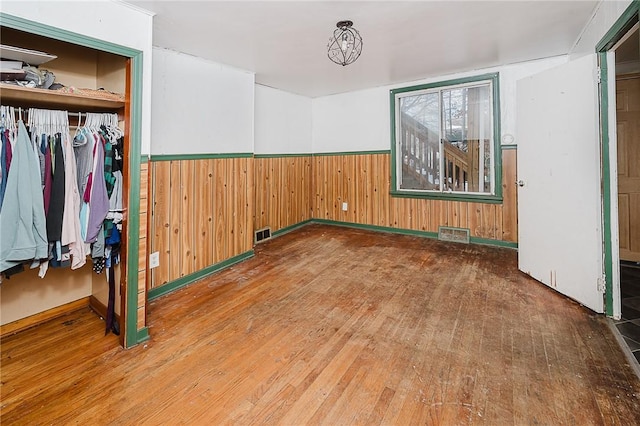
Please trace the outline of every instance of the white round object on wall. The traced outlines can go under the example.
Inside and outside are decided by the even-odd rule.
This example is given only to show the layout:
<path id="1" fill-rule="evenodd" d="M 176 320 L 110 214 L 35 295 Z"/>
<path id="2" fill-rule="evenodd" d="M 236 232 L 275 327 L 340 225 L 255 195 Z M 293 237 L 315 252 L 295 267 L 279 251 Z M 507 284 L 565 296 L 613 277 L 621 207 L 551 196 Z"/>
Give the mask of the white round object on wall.
<path id="1" fill-rule="evenodd" d="M 502 136 L 502 144 L 509 145 L 514 143 L 514 136 L 511 134 L 507 133 Z"/>

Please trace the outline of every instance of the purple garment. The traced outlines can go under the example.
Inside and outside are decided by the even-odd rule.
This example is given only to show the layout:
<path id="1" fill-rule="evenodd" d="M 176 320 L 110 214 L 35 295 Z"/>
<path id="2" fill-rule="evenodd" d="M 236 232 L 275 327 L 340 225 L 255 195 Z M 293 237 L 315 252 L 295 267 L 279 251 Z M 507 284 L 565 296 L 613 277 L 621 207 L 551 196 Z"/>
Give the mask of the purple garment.
<path id="1" fill-rule="evenodd" d="M 95 242 L 102 226 L 103 222 L 107 215 L 109 210 L 109 200 L 107 193 L 104 176 L 104 156 L 105 154 L 103 142 L 97 143 L 95 154 L 96 158 L 95 165 L 92 176 L 93 176 L 91 190 L 89 205 L 89 216 L 86 235 L 85 242 L 90 243 Z"/>
<path id="2" fill-rule="evenodd" d="M 8 143 L 6 147 L 6 164 L 7 170 L 9 170 L 12 160 L 13 155 L 12 152 L 12 148 L 11 143 Z M 11 140 L 10 139 L 10 134 L 9 130 L 5 130 L 5 136 L 7 141 Z"/>
<path id="3" fill-rule="evenodd" d="M 1 130 L 4 128 L 0 128 L 0 138 L 2 139 L 2 148 L 0 152 L 1 173 L 0 182 L 0 212 L 2 209 L 3 202 L 7 184 L 7 180 L 9 172 L 9 162 L 7 159 L 8 153 L 11 149 L 8 131 Z"/>

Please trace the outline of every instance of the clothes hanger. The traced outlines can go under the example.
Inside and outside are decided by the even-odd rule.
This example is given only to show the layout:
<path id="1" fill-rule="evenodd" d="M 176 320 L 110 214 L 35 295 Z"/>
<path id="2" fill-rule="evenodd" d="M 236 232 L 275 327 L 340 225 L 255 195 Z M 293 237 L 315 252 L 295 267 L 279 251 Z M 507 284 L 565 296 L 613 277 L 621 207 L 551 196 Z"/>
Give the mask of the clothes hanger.
<path id="1" fill-rule="evenodd" d="M 78 122 L 74 135 L 73 139 L 74 139 L 79 135 L 82 130 L 82 114 L 80 111 L 78 114 Z"/>

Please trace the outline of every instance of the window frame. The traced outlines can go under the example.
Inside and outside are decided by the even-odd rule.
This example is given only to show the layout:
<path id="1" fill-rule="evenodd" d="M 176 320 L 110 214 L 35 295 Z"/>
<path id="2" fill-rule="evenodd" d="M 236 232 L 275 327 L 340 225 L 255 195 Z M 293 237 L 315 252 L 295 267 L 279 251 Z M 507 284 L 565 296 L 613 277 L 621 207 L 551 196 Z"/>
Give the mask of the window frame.
<path id="1" fill-rule="evenodd" d="M 392 197 L 418 198 L 476 202 L 497 204 L 502 203 L 502 160 L 500 138 L 500 107 L 499 72 L 441 81 L 431 83 L 404 87 L 390 90 L 390 116 L 391 150 L 391 184 L 390 193 Z M 471 193 L 431 190 L 399 189 L 398 184 L 397 170 L 398 166 L 397 157 L 398 148 L 397 131 L 399 120 L 399 111 L 397 99 L 403 95 L 430 91 L 437 88 L 439 94 L 442 89 L 458 87 L 481 82 L 490 82 L 491 98 L 493 103 L 492 107 L 493 125 L 492 133 L 493 145 L 493 168 L 494 194 Z"/>

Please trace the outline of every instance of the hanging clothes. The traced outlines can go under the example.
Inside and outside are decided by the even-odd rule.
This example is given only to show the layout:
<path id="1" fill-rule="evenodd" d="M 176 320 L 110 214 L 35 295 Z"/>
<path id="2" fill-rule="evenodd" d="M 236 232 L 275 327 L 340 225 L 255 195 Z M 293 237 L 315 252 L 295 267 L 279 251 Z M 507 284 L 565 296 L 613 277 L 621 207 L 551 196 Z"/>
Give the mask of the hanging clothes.
<path id="1" fill-rule="evenodd" d="M 84 194 L 87 182 L 91 173 L 93 164 L 93 156 L 94 140 L 93 136 L 88 129 L 82 128 L 77 131 L 73 141 L 73 147 L 76 160 L 77 178 L 77 185 L 80 194 Z"/>
<path id="2" fill-rule="evenodd" d="M 48 213 L 51 196 L 51 192 L 53 184 L 52 159 L 50 143 L 49 144 L 47 135 L 42 134 L 41 139 L 41 146 L 40 151 L 43 152 L 44 162 L 44 167 L 40 169 L 43 174 L 42 179 L 43 193 L 45 212 L 46 215 Z"/>
<path id="3" fill-rule="evenodd" d="M 89 213 L 86 238 L 85 242 L 95 242 L 109 209 L 109 200 L 106 188 L 104 174 L 104 141 L 99 134 L 99 141 L 95 146 L 93 170 L 91 176 L 91 189 L 89 201 Z"/>
<path id="4" fill-rule="evenodd" d="M 62 245 L 67 245 L 72 258 L 71 265 L 71 269 L 77 269 L 86 264 L 86 257 L 85 244 L 81 236 L 80 223 L 80 196 L 77 184 L 77 176 L 75 156 L 73 146 L 69 140 L 65 139 L 63 143 L 64 147 L 65 167 L 65 194 L 61 241 Z"/>
<path id="5" fill-rule="evenodd" d="M 12 143 L 11 145 L 9 130 L 5 129 L 4 127 L 0 127 L 0 135 L 2 144 L 2 148 L 0 154 L 0 161 L 2 169 L 1 173 L 0 190 L 0 211 L 2 208 L 3 202 L 6 189 L 8 174 L 12 158 Z"/>
<path id="6" fill-rule="evenodd" d="M 51 193 L 49 207 L 46 213 L 47 232 L 48 242 L 53 243 L 61 240 L 62 232 L 62 225 L 64 212 L 65 196 L 65 165 L 62 147 L 62 141 L 61 134 L 57 133 L 54 137 L 53 171 Z"/>
<path id="7" fill-rule="evenodd" d="M 47 235 L 39 167 L 35 154 L 24 123 L 20 120 L 18 124 L 17 138 L 11 167 L 7 176 L 5 198 L 9 198 L 13 202 L 4 204 L 0 213 L 0 267 L 1 273 L 25 261 L 47 258 Z"/>

